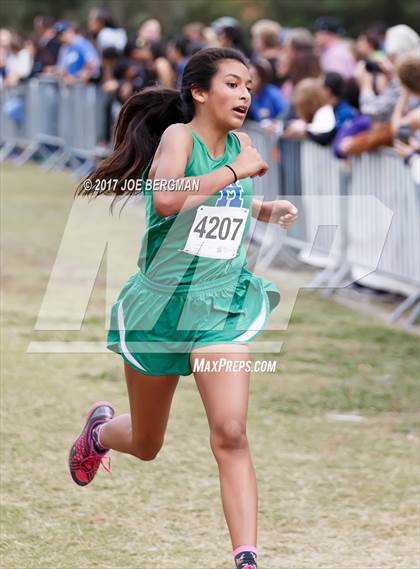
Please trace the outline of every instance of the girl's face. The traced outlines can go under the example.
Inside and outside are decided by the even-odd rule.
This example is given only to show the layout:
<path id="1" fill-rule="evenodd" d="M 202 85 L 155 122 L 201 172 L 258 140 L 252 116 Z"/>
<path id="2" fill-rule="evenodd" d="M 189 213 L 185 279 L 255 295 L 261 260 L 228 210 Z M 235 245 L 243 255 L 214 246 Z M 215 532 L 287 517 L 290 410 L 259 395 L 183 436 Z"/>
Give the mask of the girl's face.
<path id="1" fill-rule="evenodd" d="M 251 92 L 252 80 L 248 68 L 240 62 L 235 60 L 223 60 L 218 65 L 218 72 L 213 76 L 210 89 L 208 92 L 197 89 L 192 90 L 197 105 L 205 107 L 214 122 L 231 130 L 240 128 L 244 121 L 251 102 Z"/>

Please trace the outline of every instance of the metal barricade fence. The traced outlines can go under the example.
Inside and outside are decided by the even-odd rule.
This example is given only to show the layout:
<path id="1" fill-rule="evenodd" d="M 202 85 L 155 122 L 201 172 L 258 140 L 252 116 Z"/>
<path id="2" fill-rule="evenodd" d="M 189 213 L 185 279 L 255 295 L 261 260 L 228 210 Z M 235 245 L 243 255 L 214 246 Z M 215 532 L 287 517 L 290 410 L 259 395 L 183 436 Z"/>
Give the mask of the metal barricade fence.
<path id="1" fill-rule="evenodd" d="M 268 201 L 285 196 L 294 202 L 300 210 L 299 221 L 287 233 L 276 226 L 253 222 L 251 244 L 255 244 L 253 262 L 264 268 L 281 258 L 292 266 L 304 261 L 322 269 L 314 279 L 312 286 L 324 285 L 331 290 L 342 285 L 350 275 L 353 281 L 362 278 L 367 285 L 408 294 L 408 300 L 391 315 L 391 319 L 397 319 L 405 308 L 416 305 L 411 321 L 418 313 L 420 272 L 418 253 L 420 238 L 420 189 L 415 187 L 408 170 L 393 152 L 385 150 L 362 155 L 347 162 L 335 159 L 330 148 L 320 146 L 312 142 L 287 139 L 269 133 L 256 123 L 246 122 L 244 128 L 270 167 L 265 177 L 254 179 L 254 194 Z M 18 144 L 24 149 L 15 161 L 21 164 L 39 152 L 44 159 L 44 168 L 71 165 L 78 177 L 88 172 L 103 153 L 97 146 L 105 120 L 104 99 L 99 86 L 82 84 L 66 85 L 48 76 L 39 76 L 12 90 L 0 90 L 0 159 L 9 156 Z M 368 228 L 377 229 L 379 221 L 373 213 L 363 217 L 363 221 L 347 206 L 344 199 L 363 195 L 374 196 L 395 214 L 378 263 L 372 267 L 372 248 L 376 248 L 374 230 L 369 233 Z"/>
<path id="2" fill-rule="evenodd" d="M 372 195 L 376 197 L 393 212 L 393 218 L 382 254 L 375 272 L 370 279 L 373 284 L 379 285 L 381 279 L 393 279 L 395 274 L 399 276 L 399 282 L 394 285 L 398 291 L 403 279 L 409 289 L 420 282 L 419 246 L 420 242 L 420 188 L 416 188 L 412 180 L 410 170 L 405 166 L 400 158 L 391 151 L 382 149 L 374 153 L 367 153 L 352 159 L 352 180 L 350 188 L 352 195 Z M 363 260 L 366 255 L 366 245 L 371 246 L 375 238 L 374 230 L 370 232 L 370 243 L 359 241 L 358 235 L 363 234 L 361 224 L 363 220 L 352 217 L 349 229 L 350 235 L 348 254 L 356 279 L 358 271 L 358 267 L 363 266 Z M 388 285 L 393 286 L 390 281 Z"/>
<path id="3" fill-rule="evenodd" d="M 391 313 L 389 319 L 394 322 L 407 310 L 414 306 L 407 322 L 413 324 L 419 315 L 420 287 L 420 187 L 414 184 L 410 171 L 396 154 L 388 149 L 381 149 L 374 153 L 366 153 L 352 159 L 352 176 L 350 188 L 351 195 L 370 195 L 375 197 L 393 213 L 392 220 L 379 261 L 373 272 L 362 278 L 360 282 L 364 285 L 400 293 L 407 295 L 407 299 Z M 350 215 L 349 232 L 349 242 L 347 252 L 354 280 L 364 273 L 371 256 L 372 248 L 378 247 L 377 234 L 381 219 L 369 219 L 369 236 L 362 226 L 364 220 Z"/>
<path id="4" fill-rule="evenodd" d="M 277 135 L 270 135 L 263 131 L 258 124 L 249 121 L 245 123 L 243 130 L 251 137 L 253 144 L 266 161 L 269 167 L 267 174 L 262 177 L 258 177 L 254 178 L 253 192 L 256 197 L 262 200 L 273 200 L 277 198 L 280 184 L 280 174 L 278 166 L 278 139 Z M 262 268 L 269 266 L 278 252 L 274 251 L 272 244 L 275 243 L 282 249 L 284 245 L 284 237 L 278 229 L 261 222 L 259 222 L 252 218 L 250 246 L 248 249 L 249 262 L 253 265 L 258 262 Z"/>
<path id="5" fill-rule="evenodd" d="M 33 157 L 39 152 L 46 161 L 50 154 L 55 152 L 51 149 L 61 148 L 65 146 L 65 139 L 59 137 L 58 126 L 58 114 L 62 108 L 60 97 L 60 84 L 53 78 L 43 78 L 34 78 L 24 84 L 25 103 L 24 107 L 25 129 L 25 140 L 29 143 L 25 145 L 23 152 L 16 159 L 16 164 L 21 165 Z"/>
<path id="6" fill-rule="evenodd" d="M 0 158 L 4 159 L 11 155 L 14 149 L 18 146 L 25 148 L 16 159 L 16 163 L 21 165 L 38 153 L 45 159 L 44 168 L 69 165 L 77 171 L 76 175 L 81 175 L 93 167 L 98 151 L 97 147 L 101 134 L 103 122 L 103 98 L 101 89 L 95 85 L 87 85 L 81 84 L 67 85 L 53 77 L 40 75 L 27 81 L 19 88 L 23 99 L 23 117 L 22 124 L 18 129 L 17 122 L 9 119 L 7 105 L 13 95 L 13 91 L 2 89 L 0 97 L 0 105 L 2 121 L 1 134 L 2 152 Z"/>
<path id="7" fill-rule="evenodd" d="M 264 245 L 257 262 L 261 268 L 267 268 L 275 260 L 281 258 L 293 266 L 300 262 L 305 262 L 321 268 L 336 264 L 343 254 L 343 238 L 342 229 L 344 224 L 340 222 L 342 215 L 339 198 L 347 192 L 346 179 L 338 161 L 334 159 L 329 148 L 322 147 L 312 142 L 283 138 L 278 138 L 276 143 L 278 148 L 276 158 L 269 163 L 270 169 L 275 169 L 278 177 L 278 189 L 276 198 L 290 199 L 299 209 L 299 220 L 287 233 L 275 227 L 264 234 Z M 258 150 L 265 147 L 258 143 L 264 136 L 264 132 L 259 125 L 253 125 L 252 131 L 246 126 Z M 266 182 L 267 175 L 261 179 L 263 196 L 267 199 L 274 199 L 270 181 Z M 264 159 L 268 156 L 262 152 Z M 322 197 L 327 199 L 316 199 Z"/>
<path id="8" fill-rule="evenodd" d="M 100 87 L 93 85 L 87 85 L 77 84 L 70 87 L 63 94 L 66 98 L 66 102 L 68 106 L 68 117 L 70 117 L 71 125 L 68 136 L 69 145 L 72 159 L 79 160 L 79 167 L 76 166 L 75 177 L 79 178 L 88 173 L 94 165 L 99 152 L 97 146 L 100 140 L 103 122 L 103 95 Z"/>
<path id="9" fill-rule="evenodd" d="M 313 142 L 303 141 L 301 145 L 300 159 L 302 186 L 302 204 L 304 208 L 305 221 L 304 225 L 306 232 L 307 244 L 302 248 L 300 255 L 302 259 L 319 266 L 325 266 L 340 255 L 342 235 L 342 224 L 330 228 L 329 224 L 340 221 L 340 202 L 338 198 L 346 194 L 341 185 L 340 166 L 339 162 L 332 157 L 330 148 L 318 145 Z M 332 199 L 316 199 L 327 195 Z M 331 239 L 337 231 L 337 239 Z M 306 200 L 310 197 L 316 198 Z"/>
<path id="10" fill-rule="evenodd" d="M 253 187 L 254 195 L 263 195 L 265 200 L 273 200 L 278 197 L 279 177 L 277 147 L 278 136 L 271 135 L 261 129 L 258 124 L 249 121 L 245 123 L 243 130 L 251 137 L 253 145 L 264 158 L 268 164 L 269 168 L 267 174 L 263 177 L 258 177 L 254 178 L 254 183 Z"/>
<path id="11" fill-rule="evenodd" d="M 287 198 L 294 202 L 297 200 L 300 201 L 300 197 L 303 193 L 302 186 L 301 155 L 301 146 L 300 141 L 283 138 L 278 139 L 279 154 L 278 167 L 280 174 L 279 197 Z M 293 245 L 294 249 L 301 250 L 308 241 L 305 220 L 305 212 L 300 208 L 299 219 L 299 223 L 294 224 L 288 232 L 286 241 L 288 245 Z M 297 207 L 300 204 L 296 203 Z"/>
<path id="12" fill-rule="evenodd" d="M 366 286 L 400 293 L 408 297 L 389 315 L 389 320 L 395 321 L 409 308 L 414 307 L 407 320 L 411 325 L 419 315 L 420 253 L 420 188 L 415 186 L 409 170 L 391 149 L 382 149 L 372 153 L 365 153 L 348 161 L 339 160 L 334 157 L 330 148 L 320 146 L 310 141 L 300 141 L 279 138 L 278 145 L 280 150 L 277 168 L 279 174 L 278 197 L 288 197 L 299 209 L 299 221 L 287 233 L 283 231 L 265 233 L 259 264 L 261 268 L 268 267 L 288 247 L 293 249 L 298 259 L 321 269 L 310 284 L 314 287 L 325 286 L 329 295 L 338 287 L 357 281 Z M 257 125 L 248 126 L 247 130 L 257 148 L 263 150 L 262 155 L 266 160 L 269 155 L 261 141 L 263 130 Z M 261 178 L 259 191 L 268 199 L 273 199 L 271 183 L 265 180 L 266 176 Z M 363 213 L 360 198 L 370 198 L 377 201 Z M 389 216 L 384 214 L 384 210 L 389 211 Z"/>

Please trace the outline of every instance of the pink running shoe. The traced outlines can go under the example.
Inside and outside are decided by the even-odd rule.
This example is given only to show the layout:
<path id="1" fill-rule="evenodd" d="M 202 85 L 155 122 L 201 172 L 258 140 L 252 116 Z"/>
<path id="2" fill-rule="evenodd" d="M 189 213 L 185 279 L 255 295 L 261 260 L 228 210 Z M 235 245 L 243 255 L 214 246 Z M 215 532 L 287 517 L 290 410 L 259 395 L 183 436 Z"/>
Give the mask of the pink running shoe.
<path id="1" fill-rule="evenodd" d="M 95 449 L 92 437 L 92 432 L 95 427 L 112 419 L 114 415 L 114 409 L 110 403 L 106 402 L 97 402 L 89 409 L 86 419 L 86 423 L 81 433 L 74 442 L 69 453 L 69 466 L 71 475 L 75 483 L 81 486 L 85 486 L 92 481 L 98 469 L 101 464 L 107 472 L 111 473 L 110 460 L 108 456 L 108 466 L 103 462 L 106 455 L 109 451 L 99 452 Z"/>
<path id="2" fill-rule="evenodd" d="M 244 552 L 236 557 L 235 556 L 236 569 L 258 569 L 257 566 L 256 555 L 252 552 Z"/>

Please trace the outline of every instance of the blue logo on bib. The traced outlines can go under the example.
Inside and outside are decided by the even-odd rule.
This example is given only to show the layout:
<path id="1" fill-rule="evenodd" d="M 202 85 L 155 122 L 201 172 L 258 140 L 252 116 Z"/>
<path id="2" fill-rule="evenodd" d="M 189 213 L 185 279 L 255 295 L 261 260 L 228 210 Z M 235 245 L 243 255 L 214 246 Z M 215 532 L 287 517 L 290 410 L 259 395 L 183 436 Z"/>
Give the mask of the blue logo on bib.
<path id="1" fill-rule="evenodd" d="M 243 207 L 243 189 L 237 182 L 231 184 L 223 189 L 219 191 L 220 195 L 214 206 L 222 207 L 226 206 L 231 207 Z"/>

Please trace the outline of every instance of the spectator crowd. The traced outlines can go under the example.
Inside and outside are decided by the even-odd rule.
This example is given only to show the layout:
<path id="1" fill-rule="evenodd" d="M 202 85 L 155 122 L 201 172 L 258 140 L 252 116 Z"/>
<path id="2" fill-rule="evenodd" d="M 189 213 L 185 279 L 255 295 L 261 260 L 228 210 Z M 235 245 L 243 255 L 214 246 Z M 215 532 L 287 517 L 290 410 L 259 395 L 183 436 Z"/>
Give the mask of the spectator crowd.
<path id="1" fill-rule="evenodd" d="M 316 20 L 311 30 L 304 28 L 287 29 L 276 21 L 265 19 L 255 22 L 247 34 L 235 17 L 221 17 L 208 26 L 200 22 L 191 22 L 184 26 L 179 36 L 165 37 L 158 19 L 148 19 L 141 24 L 135 37 L 129 37 L 125 29 L 119 26 L 108 8 L 91 9 L 85 29 L 77 23 L 61 20 L 56 22 L 47 16 L 36 16 L 32 35 L 25 39 L 12 29 L 0 29 L 0 88 L 12 88 L 39 74 L 53 75 L 68 84 L 80 82 L 97 84 L 104 94 L 106 113 L 103 137 L 105 144 L 111 141 L 113 124 L 121 106 L 134 93 L 150 85 L 180 88 L 183 71 L 191 55 L 205 47 L 233 47 L 242 51 L 249 58 L 253 87 L 252 103 L 247 118 L 258 122 L 269 131 L 296 138 L 307 137 L 322 145 L 331 145 L 334 155 L 341 159 L 385 145 L 394 147 L 411 169 L 416 183 L 420 184 L 420 42 L 418 34 L 408 26 L 402 24 L 390 27 L 380 22 L 374 23 L 354 39 L 346 37 L 340 24 L 334 17 L 321 17 Z"/>

